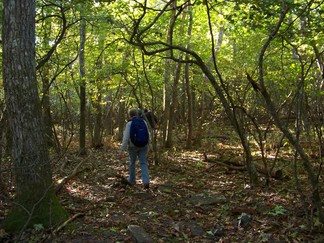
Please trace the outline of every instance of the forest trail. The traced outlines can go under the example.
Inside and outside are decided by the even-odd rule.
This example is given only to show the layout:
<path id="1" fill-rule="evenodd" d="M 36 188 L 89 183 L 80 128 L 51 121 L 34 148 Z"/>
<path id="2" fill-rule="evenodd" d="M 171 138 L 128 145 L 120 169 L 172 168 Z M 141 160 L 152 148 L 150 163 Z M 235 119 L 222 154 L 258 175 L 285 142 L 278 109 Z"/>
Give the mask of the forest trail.
<path id="1" fill-rule="evenodd" d="M 84 159 L 71 155 L 67 156 L 59 162 L 64 166 L 64 171 L 73 171 L 80 161 L 85 160 L 80 167 L 81 172 L 67 182 L 61 189 L 58 194 L 63 205 L 71 216 L 71 221 L 57 231 L 55 235 L 46 235 L 32 231 L 21 237 L 26 239 L 31 236 L 44 242 L 136 242 L 128 230 L 129 226 L 136 225 L 146 232 L 153 242 L 260 242 L 323 241 L 324 237 L 321 233 L 309 233 L 302 224 L 304 215 L 295 192 L 287 190 L 285 185 L 289 180 L 283 181 L 275 180 L 271 181 L 271 188 L 265 189 L 258 188 L 253 189 L 248 186 L 248 176 L 246 172 L 230 170 L 224 166 L 203 162 L 203 155 L 196 152 L 179 152 L 166 156 L 163 162 L 158 165 L 149 164 L 151 183 L 149 190 L 144 190 L 140 180 L 139 169 L 137 165 L 137 185 L 129 187 L 121 183 L 121 178 L 128 176 L 128 163 L 127 156 L 122 160 L 118 160 L 116 149 L 104 149 L 94 150 Z M 61 173 L 61 178 L 68 175 Z"/>
<path id="2" fill-rule="evenodd" d="M 81 213 L 73 222 L 74 229 L 65 228 L 57 236 L 57 241 L 84 242 L 135 242 L 126 229 L 131 225 L 137 225 L 144 229 L 154 242 L 236 242 L 240 241 L 259 242 L 282 241 L 280 242 L 324 240 L 323 236 L 308 233 L 301 224 L 304 212 L 298 207 L 299 203 L 295 192 L 286 190 L 285 184 L 290 181 L 271 181 L 271 188 L 265 189 L 251 189 L 248 184 L 248 176 L 246 172 L 229 170 L 223 166 L 203 162 L 203 155 L 196 152 L 183 152 L 165 156 L 165 160 L 158 165 L 150 165 L 151 186 L 149 191 L 144 190 L 140 180 L 139 168 L 137 166 L 137 184 L 131 187 L 121 184 L 121 177 L 128 177 L 128 163 L 127 156 L 122 160 L 117 159 L 116 150 L 107 150 L 103 149 L 94 151 L 82 168 L 87 168 L 75 178 L 69 181 L 60 195 L 62 201 L 71 216 Z"/>

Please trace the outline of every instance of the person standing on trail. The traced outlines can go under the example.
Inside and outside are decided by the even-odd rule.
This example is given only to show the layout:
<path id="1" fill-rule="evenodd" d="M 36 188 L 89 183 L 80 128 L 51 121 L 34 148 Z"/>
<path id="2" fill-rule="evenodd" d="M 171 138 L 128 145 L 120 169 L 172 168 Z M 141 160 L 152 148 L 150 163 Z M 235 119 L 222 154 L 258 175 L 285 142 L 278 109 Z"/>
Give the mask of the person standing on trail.
<path id="1" fill-rule="evenodd" d="M 138 117 L 138 110 L 134 108 L 130 109 L 128 114 L 130 119 L 127 123 L 124 131 L 122 143 L 118 153 L 118 158 L 122 160 L 123 155 L 128 147 L 129 159 L 129 171 L 128 184 L 133 186 L 136 182 L 136 162 L 137 158 L 139 159 L 141 174 L 141 178 L 145 189 L 149 189 L 149 185 L 150 181 L 149 175 L 147 155 L 148 155 L 150 135 L 149 131 L 148 126 L 144 119 Z"/>
<path id="2" fill-rule="evenodd" d="M 149 109 L 144 109 L 144 113 L 148 122 L 149 122 L 150 126 L 153 130 L 157 129 L 158 124 L 158 120 L 154 113 L 153 112 L 148 110 Z"/>

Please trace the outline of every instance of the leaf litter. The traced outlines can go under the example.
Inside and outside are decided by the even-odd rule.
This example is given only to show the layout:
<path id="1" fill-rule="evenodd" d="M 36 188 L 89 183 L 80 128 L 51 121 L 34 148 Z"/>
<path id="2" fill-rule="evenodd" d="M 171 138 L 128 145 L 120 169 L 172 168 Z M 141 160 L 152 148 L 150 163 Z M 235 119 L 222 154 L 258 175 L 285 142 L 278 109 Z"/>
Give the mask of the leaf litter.
<path id="1" fill-rule="evenodd" d="M 306 241 L 319 242 L 324 239 L 323 234 L 319 231 L 311 231 L 306 228 L 305 213 L 301 207 L 297 192 L 291 188 L 292 180 L 272 180 L 269 187 L 264 187 L 252 188 L 249 184 L 248 172 L 231 170 L 221 165 L 212 165 L 204 161 L 202 154 L 196 151 L 188 152 L 177 152 L 169 153 L 167 158 L 162 159 L 159 165 L 153 165 L 151 159 L 149 164 L 151 182 L 149 191 L 143 189 L 137 164 L 137 183 L 133 186 L 128 186 L 121 182 L 128 176 L 128 159 L 118 160 L 115 149 L 104 148 L 92 151 L 91 160 L 87 160 L 82 166 L 81 171 L 68 181 L 58 193 L 61 203 L 73 219 L 54 234 L 36 234 L 34 230 L 25 234 L 25 239 L 32 237 L 38 241 L 49 242 L 136 242 L 126 228 L 131 225 L 136 225 L 144 229 L 154 242 L 293 242 L 302 242 Z M 79 161 L 69 157 L 69 163 L 63 171 L 72 171 Z M 62 171 L 57 175 L 57 179 L 64 176 Z"/>

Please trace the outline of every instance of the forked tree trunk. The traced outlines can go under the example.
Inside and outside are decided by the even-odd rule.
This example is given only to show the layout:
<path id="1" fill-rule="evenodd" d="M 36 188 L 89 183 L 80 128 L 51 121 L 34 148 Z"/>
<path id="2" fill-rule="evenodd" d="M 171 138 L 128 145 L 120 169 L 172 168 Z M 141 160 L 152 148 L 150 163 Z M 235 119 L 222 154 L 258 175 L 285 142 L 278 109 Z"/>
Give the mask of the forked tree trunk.
<path id="1" fill-rule="evenodd" d="M 54 193 L 53 188 L 52 176 L 47 147 L 46 140 L 44 136 L 44 127 L 41 117 L 41 110 L 37 87 L 35 61 L 35 1 L 25 0 L 3 0 L 3 76 L 6 102 L 8 111 L 8 116 L 13 142 L 13 158 L 15 177 L 16 201 L 15 205 L 8 214 L 3 225 L 7 231 L 18 231 L 35 224 L 41 224 L 46 227 L 51 227 L 57 225 L 66 219 L 67 215 L 60 205 Z"/>

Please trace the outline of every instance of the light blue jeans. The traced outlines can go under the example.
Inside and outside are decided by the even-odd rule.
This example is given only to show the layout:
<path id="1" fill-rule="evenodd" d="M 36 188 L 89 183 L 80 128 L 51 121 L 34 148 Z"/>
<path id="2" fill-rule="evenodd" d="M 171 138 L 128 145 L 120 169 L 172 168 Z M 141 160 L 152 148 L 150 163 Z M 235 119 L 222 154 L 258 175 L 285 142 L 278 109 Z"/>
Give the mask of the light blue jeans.
<path id="1" fill-rule="evenodd" d="M 138 157 L 140 165 L 141 175 L 141 177 L 143 184 L 149 184 L 149 178 L 148 163 L 147 159 L 148 149 L 148 145 L 147 145 L 143 147 L 138 147 L 130 146 L 128 149 L 130 161 L 129 168 L 129 176 L 128 180 L 131 184 L 135 184 L 136 182 L 136 163 L 137 157 Z"/>

